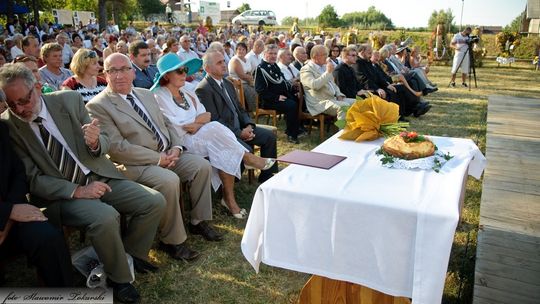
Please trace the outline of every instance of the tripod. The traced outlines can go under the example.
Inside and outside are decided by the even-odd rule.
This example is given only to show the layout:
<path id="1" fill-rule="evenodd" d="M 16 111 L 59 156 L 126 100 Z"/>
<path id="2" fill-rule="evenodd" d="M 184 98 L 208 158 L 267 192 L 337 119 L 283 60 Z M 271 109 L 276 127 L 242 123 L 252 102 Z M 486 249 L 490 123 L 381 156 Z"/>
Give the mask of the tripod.
<path id="1" fill-rule="evenodd" d="M 469 79 L 468 83 L 469 91 L 471 90 L 471 86 L 470 85 L 471 81 L 471 77 L 474 76 L 474 80 L 475 88 L 477 88 L 477 82 L 475 64 L 474 53 L 470 51 L 473 45 L 473 41 L 469 42 L 468 43 L 468 47 L 464 55 L 461 59 L 456 69 L 456 73 L 460 68 L 466 56 L 469 56 L 469 66 L 468 75 Z M 451 80 L 449 86 L 452 82 Z"/>

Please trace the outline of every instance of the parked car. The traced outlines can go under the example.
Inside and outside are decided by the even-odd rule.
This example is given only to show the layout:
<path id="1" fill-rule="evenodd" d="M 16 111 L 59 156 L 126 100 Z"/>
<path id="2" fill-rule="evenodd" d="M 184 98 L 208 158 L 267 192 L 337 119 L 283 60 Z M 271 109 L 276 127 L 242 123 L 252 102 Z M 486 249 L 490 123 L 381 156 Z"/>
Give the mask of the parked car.
<path id="1" fill-rule="evenodd" d="M 233 18 L 232 21 L 235 24 L 260 25 L 277 25 L 276 17 L 274 12 L 269 10 L 248 10 Z"/>

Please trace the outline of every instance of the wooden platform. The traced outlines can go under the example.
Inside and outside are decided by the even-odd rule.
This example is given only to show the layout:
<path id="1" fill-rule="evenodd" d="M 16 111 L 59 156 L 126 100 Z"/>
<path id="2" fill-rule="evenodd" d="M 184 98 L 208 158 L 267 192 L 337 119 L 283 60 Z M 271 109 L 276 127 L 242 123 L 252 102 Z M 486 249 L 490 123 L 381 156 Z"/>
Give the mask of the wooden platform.
<path id="1" fill-rule="evenodd" d="M 493 304 L 503 303 L 514 304 L 540 303 L 540 99 L 528 99 L 505 96 L 490 96 L 488 101 L 486 155 L 488 162 L 484 177 L 480 214 L 480 226 L 478 237 L 473 303 L 478 304 L 488 303 Z"/>
<path id="2" fill-rule="evenodd" d="M 412 304 L 408 298 L 391 296 L 369 288 L 348 282 L 335 280 L 320 276 L 313 275 L 304 286 L 301 292 L 299 299 L 298 304 Z"/>

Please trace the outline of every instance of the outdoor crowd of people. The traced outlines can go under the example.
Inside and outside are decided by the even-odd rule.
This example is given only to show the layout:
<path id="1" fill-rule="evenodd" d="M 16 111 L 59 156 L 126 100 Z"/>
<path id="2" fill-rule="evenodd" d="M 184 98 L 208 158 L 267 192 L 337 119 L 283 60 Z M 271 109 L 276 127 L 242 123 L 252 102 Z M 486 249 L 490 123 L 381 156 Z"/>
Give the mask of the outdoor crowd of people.
<path id="1" fill-rule="evenodd" d="M 158 268 L 148 261 L 148 253 L 157 234 L 158 248 L 178 260 L 193 261 L 200 254 L 186 245 L 187 231 L 211 241 L 222 241 L 223 235 L 208 223 L 212 218 L 212 190 L 222 189 L 221 204 L 237 219 L 247 219 L 248 212 L 237 204 L 233 186 L 244 168 L 261 169 L 258 179 L 261 184 L 277 172 L 277 141 L 274 132 L 255 124 L 252 117 L 257 107 L 274 110 L 285 115 L 285 132 L 290 143 L 297 144 L 306 132 L 298 111 L 344 118 L 343 107 L 372 94 L 399 105 L 401 120 L 410 115 L 418 117 L 426 114 L 432 106 L 422 97 L 438 90 L 428 77 L 429 67 L 423 66 L 418 49 L 392 43 L 374 51 L 369 43 L 343 46 L 333 34 L 283 33 L 232 25 L 210 30 L 201 24 L 194 30 L 179 25 L 166 29 L 156 22 L 140 32 L 131 24 L 120 30 L 112 23 L 100 32 L 94 22 L 85 25 L 60 27 L 48 24 L 38 27 L 10 19 L 0 40 L 0 103 L 3 107 L 0 125 L 0 253 L 2 257 L 21 247 L 47 286 L 68 286 L 72 284 L 71 259 L 58 225 L 82 227 L 98 255 L 117 300 L 128 303 L 138 302 L 140 296 L 133 285 L 125 253 L 132 255 L 137 273 L 155 272 Z M 179 203 L 183 183 L 188 184 L 191 207 L 184 218 Z M 238 96 L 229 76 L 242 81 L 244 96 Z M 120 231 L 120 215 L 130 218 L 126 231 Z M 304 93 L 305 107 L 298 107 L 298 95 Z M 260 147 L 260 157 L 254 154 L 254 146 Z"/>

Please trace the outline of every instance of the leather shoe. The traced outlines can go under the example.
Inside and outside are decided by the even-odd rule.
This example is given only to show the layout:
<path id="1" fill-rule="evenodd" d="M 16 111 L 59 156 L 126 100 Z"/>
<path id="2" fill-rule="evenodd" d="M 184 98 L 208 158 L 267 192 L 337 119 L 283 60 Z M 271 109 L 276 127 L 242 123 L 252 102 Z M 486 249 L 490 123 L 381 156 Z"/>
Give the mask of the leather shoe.
<path id="1" fill-rule="evenodd" d="M 196 225 L 189 223 L 188 228 L 191 234 L 197 234 L 202 236 L 208 241 L 222 241 L 224 237 L 220 234 L 219 234 L 207 223 L 203 221 Z"/>
<path id="2" fill-rule="evenodd" d="M 422 91 L 422 92 L 424 96 L 430 93 L 432 93 L 438 91 L 438 88 L 427 88 Z"/>
<path id="3" fill-rule="evenodd" d="M 423 115 L 427 113 L 431 108 L 432 107 L 430 104 L 426 103 L 420 103 L 417 107 L 417 108 L 414 113 L 414 117 L 418 117 Z"/>
<path id="4" fill-rule="evenodd" d="M 156 272 L 160 269 L 158 267 L 152 264 L 147 261 L 140 259 L 136 257 L 132 256 L 133 260 L 134 268 L 137 273 L 145 274 L 149 272 Z"/>
<path id="5" fill-rule="evenodd" d="M 166 244 L 160 241 L 159 246 L 162 251 L 167 252 L 170 256 L 172 258 L 177 260 L 192 261 L 196 260 L 199 256 L 199 252 L 192 250 L 183 243 L 178 245 Z"/>
<path id="6" fill-rule="evenodd" d="M 130 283 L 118 283 L 111 280 L 107 277 L 107 282 L 108 286 L 112 287 L 114 300 L 123 303 L 139 303 L 140 299 L 140 295 L 134 286 Z"/>

